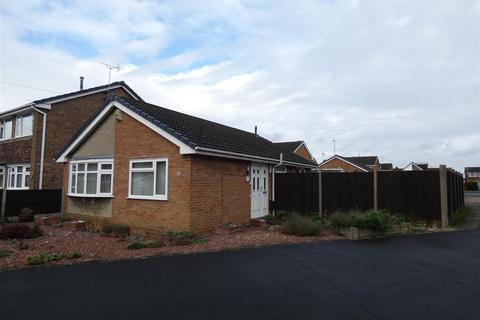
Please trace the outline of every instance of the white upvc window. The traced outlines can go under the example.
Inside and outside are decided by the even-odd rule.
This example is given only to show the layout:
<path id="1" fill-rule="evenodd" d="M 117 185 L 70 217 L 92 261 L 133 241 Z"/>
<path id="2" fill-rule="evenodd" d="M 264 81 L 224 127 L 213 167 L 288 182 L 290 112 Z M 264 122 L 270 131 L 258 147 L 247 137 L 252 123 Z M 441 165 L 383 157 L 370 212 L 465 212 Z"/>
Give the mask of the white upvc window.
<path id="1" fill-rule="evenodd" d="M 5 188 L 6 176 L 6 167 L 4 166 L 0 166 L 0 189 L 4 189 Z"/>
<path id="2" fill-rule="evenodd" d="M 84 197 L 112 197 L 113 181 L 113 160 L 105 160 L 92 160 L 74 161 L 70 162 L 69 187 L 69 191 L 68 195 Z"/>
<path id="3" fill-rule="evenodd" d="M 15 137 L 21 137 L 28 136 L 32 135 L 33 123 L 33 118 L 32 114 L 28 114 L 30 115 L 17 116 L 16 120 L 15 131 Z"/>
<path id="4" fill-rule="evenodd" d="M 30 165 L 13 165 L 7 167 L 8 176 L 7 179 L 7 185 L 6 189 L 29 189 L 30 175 Z"/>
<path id="5" fill-rule="evenodd" d="M 130 160 L 129 171 L 129 198 L 152 200 L 168 200 L 168 158 L 156 158 L 152 159 Z"/>
<path id="6" fill-rule="evenodd" d="M 12 120 L 0 120 L 0 140 L 4 140 L 11 139 L 12 135 Z"/>

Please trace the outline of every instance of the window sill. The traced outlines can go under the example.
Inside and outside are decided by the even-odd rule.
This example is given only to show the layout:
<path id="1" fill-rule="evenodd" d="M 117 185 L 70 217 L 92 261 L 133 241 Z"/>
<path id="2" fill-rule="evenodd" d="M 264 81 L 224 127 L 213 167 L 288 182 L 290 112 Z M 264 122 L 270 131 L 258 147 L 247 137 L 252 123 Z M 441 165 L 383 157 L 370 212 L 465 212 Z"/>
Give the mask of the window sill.
<path id="1" fill-rule="evenodd" d="M 146 200 L 163 201 L 168 201 L 168 198 L 166 197 L 162 197 L 144 196 L 128 196 L 127 199 L 140 200 Z"/>
<path id="2" fill-rule="evenodd" d="M 86 198 L 114 198 L 114 196 L 112 195 L 107 195 L 89 194 L 83 195 L 67 193 L 67 196 L 71 197 Z"/>

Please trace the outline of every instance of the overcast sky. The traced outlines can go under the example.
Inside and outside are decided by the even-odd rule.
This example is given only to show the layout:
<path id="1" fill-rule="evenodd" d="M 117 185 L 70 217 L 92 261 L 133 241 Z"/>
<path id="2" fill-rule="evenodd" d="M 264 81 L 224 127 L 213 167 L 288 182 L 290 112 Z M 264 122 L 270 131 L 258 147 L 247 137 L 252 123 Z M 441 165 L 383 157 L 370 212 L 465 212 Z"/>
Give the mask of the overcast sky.
<path id="1" fill-rule="evenodd" d="M 433 166 L 443 163 L 463 171 L 464 166 L 480 166 L 480 11 L 479 2 L 474 0 L 390 1 L 204 1 L 5 1 L 1 1 L 0 95 L 0 112 L 36 99 L 77 90 L 80 75 L 85 76 L 85 87 L 106 84 L 109 75 L 100 62 L 120 65 L 121 71 L 112 73 L 112 81 L 125 80 L 145 101 L 253 132 L 256 124 L 260 134 L 273 141 L 305 140 L 316 159 L 333 155 L 332 139 L 336 139 L 336 153 L 347 156 L 378 155 L 381 161 L 403 167 L 411 161 L 428 162 Z"/>

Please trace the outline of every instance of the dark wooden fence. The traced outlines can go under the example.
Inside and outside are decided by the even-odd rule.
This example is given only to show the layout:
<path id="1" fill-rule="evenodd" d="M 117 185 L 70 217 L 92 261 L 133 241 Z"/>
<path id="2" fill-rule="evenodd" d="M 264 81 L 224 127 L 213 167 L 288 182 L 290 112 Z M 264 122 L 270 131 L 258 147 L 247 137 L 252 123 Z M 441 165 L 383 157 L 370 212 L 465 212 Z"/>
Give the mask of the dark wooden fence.
<path id="1" fill-rule="evenodd" d="M 416 218 L 434 220 L 441 219 L 442 208 L 441 203 L 440 185 L 441 181 L 439 169 L 420 171 L 383 171 L 377 172 L 377 209 L 387 209 L 393 213 L 400 213 Z M 321 179 L 322 183 L 321 198 L 322 213 L 327 215 L 336 211 L 361 210 L 375 209 L 374 178 L 374 172 L 356 173 L 322 172 Z M 319 177 L 317 173 L 284 173 L 275 175 L 275 200 L 272 207 L 277 210 L 293 211 L 301 213 L 319 212 Z M 450 169 L 446 169 L 446 200 L 450 217 L 464 206 L 463 179 L 462 174 Z"/>
<path id="2" fill-rule="evenodd" d="M 34 214 L 55 213 L 61 211 L 61 206 L 62 190 L 6 190 L 6 200 L 4 206 L 5 209 L 4 214 L 5 217 L 15 216 L 19 214 L 23 208 L 28 208 L 32 209 Z M 0 199 L 2 199 L 4 190 L 1 190 L 1 195 Z M 3 208 L 3 203 L 1 203 L 0 208 Z"/>

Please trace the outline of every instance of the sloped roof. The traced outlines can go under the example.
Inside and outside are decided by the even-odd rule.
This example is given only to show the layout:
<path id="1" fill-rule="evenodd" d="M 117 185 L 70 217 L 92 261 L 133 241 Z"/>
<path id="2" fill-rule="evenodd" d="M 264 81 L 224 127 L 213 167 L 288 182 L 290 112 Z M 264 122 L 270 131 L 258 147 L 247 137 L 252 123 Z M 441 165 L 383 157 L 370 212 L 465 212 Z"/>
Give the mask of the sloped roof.
<path id="1" fill-rule="evenodd" d="M 268 140 L 256 134 L 238 129 L 189 115 L 155 105 L 132 99 L 118 96 L 113 96 L 104 107 L 100 109 L 71 139 L 69 143 L 57 154 L 56 158 L 59 158 L 82 133 L 97 117 L 105 107 L 112 102 L 116 102 L 129 109 L 137 115 L 153 124 L 157 127 L 179 140 L 186 145 L 200 153 L 209 151 L 214 152 L 221 152 L 239 155 L 244 155 L 269 159 L 273 162 L 277 161 L 280 157 L 280 153 L 283 153 L 283 160 L 301 165 L 312 166 L 311 162 L 303 158 L 292 153 L 287 152 L 282 148 Z"/>
<path id="2" fill-rule="evenodd" d="M 143 101 L 143 99 L 135 92 L 123 81 L 118 81 L 109 84 L 90 88 L 59 95 L 46 98 L 33 101 L 35 104 L 44 103 L 50 102 L 50 101 L 67 99 L 74 96 L 81 94 L 86 94 L 90 93 L 94 91 L 101 91 L 109 89 L 107 88 L 125 87 L 137 100 Z"/>
<path id="3" fill-rule="evenodd" d="M 391 163 L 380 163 L 380 170 L 393 170 L 393 164 Z"/>
<path id="4" fill-rule="evenodd" d="M 465 167 L 465 172 L 480 172 L 480 167 Z"/>
<path id="5" fill-rule="evenodd" d="M 378 158 L 377 156 L 358 156 L 356 157 L 343 157 L 346 159 L 352 162 L 353 162 L 367 166 L 373 166 Z"/>
<path id="6" fill-rule="evenodd" d="M 291 141 L 287 142 L 277 142 L 273 143 L 284 149 L 288 151 L 293 153 L 294 152 L 305 142 L 303 141 Z"/>
<path id="7" fill-rule="evenodd" d="M 366 165 L 362 163 L 352 160 L 353 158 L 357 158 L 355 157 L 344 157 L 339 155 L 335 155 L 323 161 L 323 162 L 319 164 L 319 167 L 321 167 L 327 163 L 335 159 L 339 159 L 346 162 L 363 170 L 367 172 L 372 171 L 372 169 Z"/>

